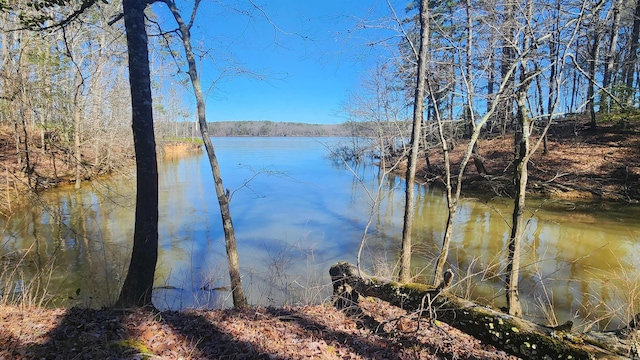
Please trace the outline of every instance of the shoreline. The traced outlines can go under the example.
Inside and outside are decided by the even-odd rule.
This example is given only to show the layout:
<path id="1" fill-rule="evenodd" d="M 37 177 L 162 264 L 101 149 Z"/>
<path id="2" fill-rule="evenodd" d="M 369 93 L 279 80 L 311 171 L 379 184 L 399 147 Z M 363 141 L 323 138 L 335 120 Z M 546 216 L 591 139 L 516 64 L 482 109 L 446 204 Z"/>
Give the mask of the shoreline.
<path id="1" fill-rule="evenodd" d="M 72 168 L 56 165 L 56 161 L 63 163 L 60 159 L 54 159 L 47 162 L 36 162 L 29 176 L 20 170 L 15 163 L 15 155 L 2 157 L 0 163 L 5 170 L 5 181 L 0 180 L 0 215 L 7 217 L 33 200 L 32 196 L 36 196 L 43 191 L 68 187 L 73 187 L 75 183 L 75 175 Z M 158 161 L 168 161 L 190 153 L 203 152 L 201 145 L 196 141 L 167 141 L 157 144 L 156 150 Z M 129 168 L 135 168 L 135 157 L 125 155 L 118 161 L 116 166 L 112 166 L 107 169 L 94 169 L 84 166 L 85 172 L 81 182 L 84 182 L 111 177 L 115 174 L 123 172 Z"/>
<path id="2" fill-rule="evenodd" d="M 639 152 L 640 134 L 634 132 L 632 136 L 609 143 L 594 142 L 593 137 L 616 132 L 615 127 L 600 127 L 600 132 L 582 131 L 580 137 L 565 138 L 561 136 L 549 139 L 549 153 L 545 155 L 539 148 L 530 161 L 527 194 L 535 198 L 574 201 L 597 202 L 611 202 L 625 204 L 640 204 L 640 155 L 628 155 L 632 150 Z M 513 194 L 511 152 L 512 138 L 508 136 L 496 136 L 488 139 L 479 139 L 478 143 L 480 154 L 489 175 L 480 175 L 471 161 L 465 170 L 461 196 L 466 197 L 490 198 L 495 197 L 510 198 Z M 30 178 L 17 170 L 17 166 L 10 164 L 15 157 L 3 156 L 5 172 L 4 190 L 0 179 L 0 214 L 8 216 L 30 198 L 28 194 L 36 194 L 49 189 L 72 186 L 75 180 L 73 169 L 47 166 L 41 162 L 33 170 Z M 427 168 L 424 156 L 420 158 L 416 175 L 416 183 L 444 190 L 442 151 L 437 149 L 430 152 L 431 172 Z M 181 139 L 159 142 L 157 146 L 158 161 L 170 161 L 190 153 L 203 152 L 202 145 L 196 138 L 186 141 Z M 85 174 L 83 181 L 107 177 L 136 164 L 133 156 L 125 156 L 117 165 L 104 172 L 99 169 L 93 169 L 94 174 Z M 466 142 L 458 142 L 450 154 L 452 172 L 454 179 L 466 146 Z M 403 179 L 406 175 L 406 159 L 392 172 Z"/>

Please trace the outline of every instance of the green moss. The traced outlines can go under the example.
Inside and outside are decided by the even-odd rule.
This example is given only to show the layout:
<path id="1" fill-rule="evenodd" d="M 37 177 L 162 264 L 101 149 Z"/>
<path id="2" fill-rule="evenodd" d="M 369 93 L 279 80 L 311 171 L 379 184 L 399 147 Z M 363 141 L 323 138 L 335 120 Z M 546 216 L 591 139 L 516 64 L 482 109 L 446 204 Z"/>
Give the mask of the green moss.
<path id="1" fill-rule="evenodd" d="M 110 346 L 134 351 L 138 354 L 142 355 L 142 359 L 148 359 L 149 357 L 154 355 L 142 341 L 134 339 L 125 339 L 123 340 L 117 341 L 110 344 Z"/>
<path id="2" fill-rule="evenodd" d="M 401 288 L 408 291 L 416 292 L 420 292 L 424 293 L 425 292 L 434 290 L 433 287 L 428 286 L 428 285 L 417 283 L 408 283 L 403 285 L 402 284 Z"/>
<path id="3" fill-rule="evenodd" d="M 335 347 L 330 345 L 328 345 L 326 351 L 327 349 L 327 354 L 332 357 L 333 357 L 337 356 L 337 352 Z"/>
<path id="4" fill-rule="evenodd" d="M 586 340 L 580 339 L 581 340 L 585 343 L 590 345 L 605 349 L 608 348 L 609 345 L 605 342 L 603 341 L 601 342 L 594 339 L 590 339 Z"/>
<path id="5" fill-rule="evenodd" d="M 549 333 L 528 322 L 480 305 L 445 292 L 441 293 L 428 285 L 411 283 L 405 284 L 394 282 L 385 282 L 375 278 L 370 278 L 366 280 L 361 279 L 357 281 L 350 279 L 356 290 L 366 296 L 372 296 L 387 301 L 396 306 L 411 310 L 422 309 L 426 306 L 431 306 L 436 319 L 454 326 L 476 337 L 480 340 L 493 345 L 511 354 L 530 359 L 588 359 L 591 348 L 585 348 L 570 334 L 558 331 Z M 345 272 L 349 277 L 354 275 Z M 332 267 L 332 277 L 335 272 Z"/>

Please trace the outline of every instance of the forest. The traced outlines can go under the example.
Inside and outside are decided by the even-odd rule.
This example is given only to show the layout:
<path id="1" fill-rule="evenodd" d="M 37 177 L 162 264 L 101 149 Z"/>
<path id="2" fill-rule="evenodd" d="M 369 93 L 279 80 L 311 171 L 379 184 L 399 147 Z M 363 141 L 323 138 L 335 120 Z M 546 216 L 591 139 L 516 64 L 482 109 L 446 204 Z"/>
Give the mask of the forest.
<path id="1" fill-rule="evenodd" d="M 331 270 L 335 298 L 333 304 L 374 332 L 388 324 L 366 317 L 361 297 L 377 297 L 413 312 L 419 327 L 422 315 L 429 318 L 433 327 L 442 321 L 512 355 L 524 358 L 637 358 L 637 319 L 630 313 L 628 326 L 615 332 L 573 335 L 570 323 L 541 326 L 524 321 L 519 292 L 519 272 L 528 196 L 531 192 L 530 171 L 552 151 L 558 137 L 568 139 L 587 133 L 604 143 L 631 141 L 624 154 L 599 172 L 622 183 L 616 201 L 637 201 L 640 88 L 640 1 L 624 0 L 577 1 L 561 0 L 413 2 L 402 8 L 387 0 L 387 17 L 361 19 L 352 30 L 367 39 L 366 46 L 380 48 L 384 53 L 339 109 L 346 120 L 344 125 L 325 127 L 268 122 L 212 124 L 206 120 L 206 102 L 191 34 L 201 1 L 181 5 L 191 12 L 182 12 L 174 0 L 113 2 L 90 0 L 72 2 L 47 0 L 32 2 L 1 2 L 0 126 L 5 177 L 0 192 L 6 195 L 2 205 L 3 216 L 9 216 L 18 199 L 33 199 L 44 188 L 71 180 L 78 189 L 83 181 L 122 170 L 122 164 L 135 165 L 137 176 L 135 227 L 130 265 L 115 307 L 131 318 L 141 314 L 121 309 L 154 309 L 151 299 L 158 248 L 158 196 L 157 143 L 201 137 L 210 163 L 222 218 L 234 306 L 242 311 L 247 305 L 242 286 L 228 190 L 224 186 L 210 136 L 292 136 L 292 126 L 304 136 L 344 135 L 370 139 L 368 148 L 339 149 L 338 158 L 357 161 L 368 155 L 378 160 L 382 177 L 394 171 L 403 173 L 407 182 L 401 248 L 394 282 L 368 276 L 359 264 L 336 264 Z M 497 195 L 508 195 L 513 201 L 503 278 L 507 308 L 497 310 L 469 304 L 448 291 L 454 276 L 447 264 L 452 231 L 471 165 L 478 177 L 485 180 Z M 447 224 L 429 285 L 414 285 L 411 263 L 416 174 L 443 187 L 448 207 Z M 122 340 L 124 330 L 114 329 L 120 357 L 164 351 L 148 349 L 153 336 L 136 335 L 139 340 Z M 47 351 L 37 346 L 24 346 L 13 332 L 0 333 L 14 356 Z M 228 352 L 195 345 L 194 357 L 220 356 L 250 351 L 244 340 Z M 489 164 L 488 143 L 508 159 L 500 175 Z M 557 173 L 541 181 L 557 189 L 574 190 L 578 187 L 555 181 L 568 174 L 559 163 Z M 181 101 L 179 90 L 194 96 L 197 124 Z M 163 314 L 169 323 L 148 328 L 167 326 L 187 332 L 187 326 L 171 314 Z M 162 24 L 153 13 L 162 5 L 172 16 L 175 23 Z M 303 315 L 277 310 L 277 318 L 302 323 Z M 2 300 L 5 305 L 16 300 L 3 282 Z M 193 322 L 211 328 L 207 315 L 193 315 Z M 406 332 L 389 341 L 401 347 Z M 64 319 L 72 324 L 79 315 L 71 312 Z M 100 313 L 115 324 L 114 313 Z M 96 338 L 110 335 L 102 327 Z M 361 248 L 367 239 L 365 227 Z M 187 337 L 200 342 L 191 332 Z M 261 8 L 250 0 L 251 8 Z"/>

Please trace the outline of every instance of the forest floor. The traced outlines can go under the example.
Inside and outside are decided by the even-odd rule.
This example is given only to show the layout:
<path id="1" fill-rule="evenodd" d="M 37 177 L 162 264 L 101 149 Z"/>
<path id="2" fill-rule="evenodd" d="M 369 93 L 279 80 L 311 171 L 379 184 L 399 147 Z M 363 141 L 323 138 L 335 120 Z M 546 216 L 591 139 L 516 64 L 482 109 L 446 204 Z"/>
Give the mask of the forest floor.
<path id="1" fill-rule="evenodd" d="M 384 302 L 365 299 L 360 302 L 367 313 L 383 323 L 378 329 L 371 329 L 356 317 L 349 317 L 329 305 L 270 308 L 256 308 L 217 310 L 191 310 L 180 312 L 152 312 L 141 309 L 133 310 L 49 309 L 0 306 L 0 359 L 390 359 L 517 359 L 480 342 L 474 338 L 441 322 L 422 320 Z"/>
<path id="2" fill-rule="evenodd" d="M 585 121 L 567 121 L 551 127 L 548 133 L 548 152 L 544 154 L 542 142 L 528 163 L 528 192 L 532 195 L 548 197 L 556 199 L 587 200 L 607 200 L 632 203 L 638 203 L 640 199 L 640 119 L 599 124 L 596 129 L 590 129 Z M 485 175 L 479 175 L 472 158 L 465 169 L 462 189 L 469 196 L 509 196 L 513 193 L 514 147 L 513 135 L 495 136 L 479 139 L 478 144 L 479 154 L 487 171 Z M 424 157 L 418 161 L 417 182 L 442 185 L 443 165 L 442 149 L 431 149 L 430 160 L 433 171 L 428 172 Z M 459 141 L 450 153 L 453 175 L 457 176 L 460 163 L 466 150 L 467 142 Z M 406 165 L 402 164 L 395 172 L 403 175 L 406 171 Z M 535 144 L 536 137 L 532 136 L 531 146 Z"/>

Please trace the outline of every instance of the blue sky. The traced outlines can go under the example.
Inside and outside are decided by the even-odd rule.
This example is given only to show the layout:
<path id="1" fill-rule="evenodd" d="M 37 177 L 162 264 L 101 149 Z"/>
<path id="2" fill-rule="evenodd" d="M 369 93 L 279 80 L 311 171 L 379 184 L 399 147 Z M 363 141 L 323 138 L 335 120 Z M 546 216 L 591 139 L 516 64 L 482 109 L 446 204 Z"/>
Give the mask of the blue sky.
<path id="1" fill-rule="evenodd" d="M 378 61 L 384 61 L 386 52 L 382 46 L 367 46 L 390 32 L 371 28 L 355 30 L 363 22 L 372 24 L 389 13 L 387 1 L 333 0 L 314 1 L 298 0 L 252 0 L 256 7 L 248 0 L 227 2 L 205 0 L 200 7 L 192 33 L 194 48 L 208 52 L 202 59 L 201 77 L 207 94 L 207 121 L 236 120 L 263 120 L 312 123 L 340 123 L 346 120 L 339 113 L 350 92 L 356 88 L 363 75 Z M 171 18 L 158 8 L 157 12 L 166 30 L 175 25 Z M 184 17 L 188 17 L 191 7 L 190 2 L 178 2 Z M 403 16 L 405 3 L 396 4 L 398 14 Z M 190 108 L 194 107 L 189 93 L 185 98 Z"/>

